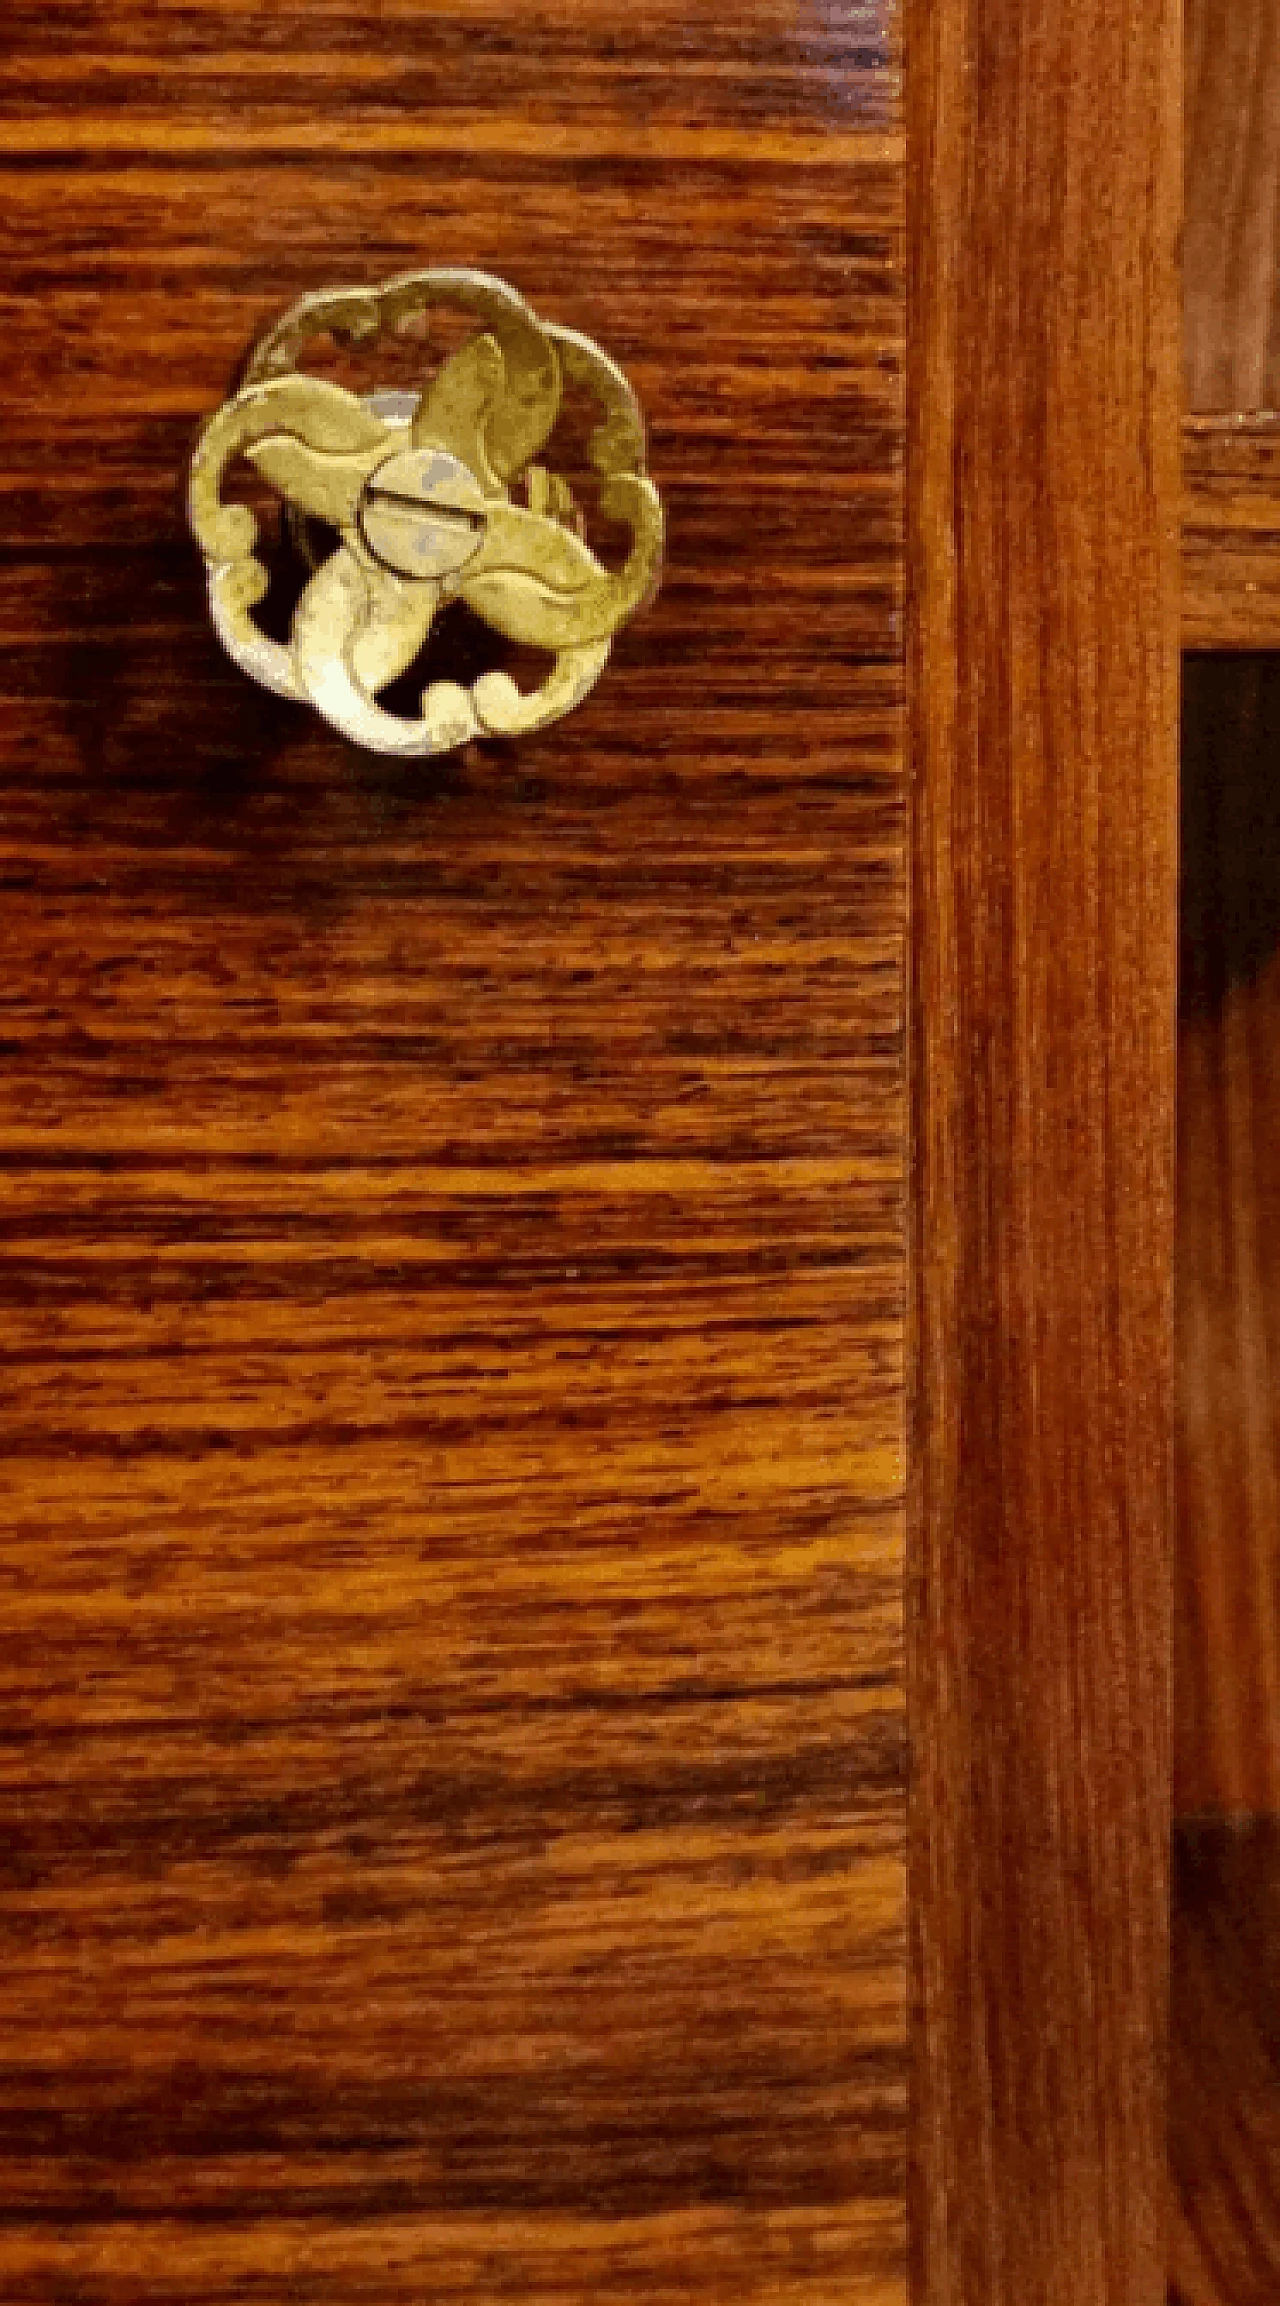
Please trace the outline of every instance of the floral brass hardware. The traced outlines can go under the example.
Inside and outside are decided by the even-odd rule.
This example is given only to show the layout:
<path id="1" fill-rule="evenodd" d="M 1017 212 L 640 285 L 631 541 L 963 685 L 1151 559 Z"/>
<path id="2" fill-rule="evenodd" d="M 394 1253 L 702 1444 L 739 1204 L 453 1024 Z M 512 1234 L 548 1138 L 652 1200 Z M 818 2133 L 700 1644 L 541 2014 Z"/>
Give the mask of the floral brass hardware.
<path id="1" fill-rule="evenodd" d="M 205 558 L 214 627 L 235 662 L 269 690 L 310 703 L 334 727 L 361 746 L 404 756 L 437 754 L 484 735 L 514 736 L 544 728 L 581 702 L 601 676 L 620 627 L 656 588 L 663 536 L 661 501 L 645 470 L 644 426 L 635 394 L 617 365 L 585 336 L 539 320 L 512 287 L 477 271 L 432 270 L 398 276 L 378 288 L 320 291 L 292 305 L 252 350 L 240 388 L 205 425 L 192 460 L 189 501 L 191 524 Z M 420 393 L 377 393 L 365 399 L 296 365 L 306 344 L 325 332 L 351 344 L 371 345 L 404 322 L 442 303 L 463 307 L 478 326 Z M 413 720 L 385 710 L 377 695 L 413 665 L 441 605 L 456 598 L 507 639 L 551 652 L 555 662 L 540 688 L 525 694 L 506 671 L 488 671 L 468 688 L 448 679 L 432 682 Z M 237 458 L 245 458 L 280 496 L 315 565 L 284 642 L 271 639 L 253 617 L 270 584 L 253 511 L 222 500 L 223 477 Z M 600 480 L 599 511 L 630 529 L 630 549 L 620 570 L 607 570 L 585 541 L 581 516 L 568 481 L 541 463 L 569 382 L 586 388 L 601 412 L 588 452 Z M 314 546 L 317 522 L 337 537 L 322 554 Z"/>

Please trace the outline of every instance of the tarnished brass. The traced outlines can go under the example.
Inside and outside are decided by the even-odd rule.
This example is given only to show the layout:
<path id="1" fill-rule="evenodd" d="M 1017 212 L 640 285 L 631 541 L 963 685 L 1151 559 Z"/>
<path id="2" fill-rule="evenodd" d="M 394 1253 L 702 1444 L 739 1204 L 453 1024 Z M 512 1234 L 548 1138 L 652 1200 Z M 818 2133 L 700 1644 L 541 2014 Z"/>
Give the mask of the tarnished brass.
<path id="1" fill-rule="evenodd" d="M 619 368 L 587 338 L 537 319 L 514 289 L 480 272 L 435 270 L 401 276 L 374 290 L 344 289 L 302 298 L 256 345 L 240 388 L 205 425 L 192 460 L 189 502 L 193 531 L 206 559 L 212 619 L 224 644 L 239 666 L 276 693 L 310 702 L 335 727 L 364 747 L 401 755 L 435 754 L 486 734 L 511 736 L 543 728 L 579 703 L 600 678 L 619 628 L 656 588 L 664 529 L 658 494 L 645 472 L 644 428 L 634 393 Z M 306 345 L 325 333 L 362 346 L 441 302 L 463 307 L 478 327 L 418 395 L 384 391 L 365 400 L 298 366 Z M 389 713 L 377 694 L 413 664 L 442 602 L 460 599 L 506 639 L 546 649 L 556 660 L 542 687 L 526 695 L 506 672 L 490 671 L 467 688 L 443 679 L 431 685 L 414 720 Z M 222 499 L 223 475 L 243 457 L 282 497 L 313 573 L 295 611 L 289 643 L 271 640 L 253 616 L 269 587 L 254 513 Z M 572 489 L 540 462 L 556 422 L 566 381 L 586 387 L 602 413 L 589 447 L 603 516 L 628 526 L 631 546 L 621 569 L 608 571 L 586 543 Z"/>

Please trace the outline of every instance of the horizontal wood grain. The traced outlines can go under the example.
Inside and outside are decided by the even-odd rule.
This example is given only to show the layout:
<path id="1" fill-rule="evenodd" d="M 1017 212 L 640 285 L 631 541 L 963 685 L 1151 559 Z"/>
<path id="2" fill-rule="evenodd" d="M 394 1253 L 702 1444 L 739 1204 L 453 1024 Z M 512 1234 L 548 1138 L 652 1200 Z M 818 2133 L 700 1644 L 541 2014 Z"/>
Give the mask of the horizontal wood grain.
<path id="1" fill-rule="evenodd" d="M 913 1159 L 911 1448 L 915 2205 L 918 2306 L 1156 2306 L 1165 2299 L 1165 2110 L 1178 620 L 1178 19 L 1166 0 L 1001 0 L 980 10 L 916 0 L 905 17 L 911 165 L 908 390 L 911 638 Z"/>
<path id="2" fill-rule="evenodd" d="M 11 2306 L 277 2306 L 522 2299 L 903 2306 L 906 2125 L 902 1446 L 902 1088 L 901 149 L 884 11 L 588 0 L 569 17 L 482 0 L 380 9 L 85 5 L 69 15 L 17 0 L 0 59 L 9 448 L 0 466 L 0 1305 L 0 2295 Z M 361 756 L 239 677 L 212 640 L 178 498 L 190 438 L 256 329 L 301 289 L 427 262 L 488 266 L 623 359 L 643 397 L 671 530 L 666 585 L 579 716 L 540 739 L 413 770 Z"/>
<path id="3" fill-rule="evenodd" d="M 1280 416 L 1187 419 L 1183 433 L 1183 643 L 1189 650 L 1255 650 L 1280 648 Z"/>

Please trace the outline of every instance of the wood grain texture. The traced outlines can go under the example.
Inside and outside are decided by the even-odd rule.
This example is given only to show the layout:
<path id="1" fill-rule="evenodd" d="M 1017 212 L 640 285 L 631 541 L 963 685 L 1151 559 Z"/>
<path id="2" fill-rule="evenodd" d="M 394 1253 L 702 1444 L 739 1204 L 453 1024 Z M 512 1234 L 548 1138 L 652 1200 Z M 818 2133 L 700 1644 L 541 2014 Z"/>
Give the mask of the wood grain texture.
<path id="1" fill-rule="evenodd" d="M 1236 1824 L 1207 1820 L 1181 1826 L 1175 1845 L 1173 1952 L 1173 2035 L 1170 2105 L 1171 2205 L 1171 2306 L 1273 2306 L 1280 2283 L 1280 1819 L 1260 1818 Z"/>
<path id="2" fill-rule="evenodd" d="M 910 253 L 908 382 L 914 900 L 912 938 L 914 1318 L 911 1447 L 913 1826 L 918 2283 L 920 2306 L 1151 2306 L 1164 2296 L 1164 2045 L 1166 1989 L 1177 689 L 1179 59 L 1174 10 L 1161 0 L 1001 0 L 980 10 L 921 0 L 907 10 Z"/>
<path id="3" fill-rule="evenodd" d="M 4 1384 L 0 1422 L 0 2293 L 7 2306 L 340 2306 L 500 2299 L 901 2306 L 905 2146 L 902 1437 L 901 155 L 884 17 L 877 9 L 592 0 L 559 15 L 495 2 L 264 10 L 232 0 L 58 10 L 14 0 L 1 60 L 9 429 L 0 478 L 0 827 Z M 191 435 L 255 328 L 302 288 L 427 261 L 489 266 L 624 360 L 652 418 L 651 462 L 671 515 L 667 584 L 582 714 L 541 740 L 418 771 L 352 755 L 301 711 L 258 694 L 218 654 L 176 500 Z"/>
<path id="4" fill-rule="evenodd" d="M 1272 0 L 1185 0 L 1185 224 L 1183 250 L 1185 384 L 1188 407 L 1197 412 L 1247 412 L 1280 407 L 1280 20 Z"/>
<path id="5" fill-rule="evenodd" d="M 1280 1403 L 1280 1107 L 1275 1074 L 1280 1021 L 1280 660 L 1273 656 L 1189 658 L 1184 687 L 1182 976 L 1178 1187 L 1179 1541 L 1176 1795 L 1182 1813 L 1280 1809 Z"/>
<path id="6" fill-rule="evenodd" d="M 1188 418 L 1183 431 L 1183 556 L 1182 629 L 1184 646 L 1190 650 L 1280 649 L 1280 417 Z"/>

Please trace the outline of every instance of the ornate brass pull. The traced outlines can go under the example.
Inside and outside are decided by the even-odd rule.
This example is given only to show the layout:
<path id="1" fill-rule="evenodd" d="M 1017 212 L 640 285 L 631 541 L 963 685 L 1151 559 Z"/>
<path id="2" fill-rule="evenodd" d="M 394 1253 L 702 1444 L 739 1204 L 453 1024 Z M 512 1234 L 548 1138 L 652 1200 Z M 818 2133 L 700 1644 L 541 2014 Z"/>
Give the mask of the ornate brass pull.
<path id="1" fill-rule="evenodd" d="M 227 650 L 243 669 L 275 692 L 308 701 L 338 730 L 365 747 L 401 755 L 435 754 L 485 734 L 510 736 L 543 728 L 579 703 L 600 678 L 620 626 L 656 587 L 664 529 L 659 497 L 645 470 L 644 428 L 635 395 L 619 368 L 587 338 L 538 320 L 514 289 L 480 272 L 437 270 L 400 276 L 373 290 L 345 289 L 304 297 L 285 313 L 249 356 L 241 389 L 206 423 L 191 463 L 191 525 L 206 560 L 212 620 Z M 362 345 L 440 302 L 462 306 L 479 326 L 421 394 L 381 394 L 365 400 L 296 366 L 305 343 L 325 332 Z M 457 597 L 506 638 L 553 652 L 555 664 L 540 689 L 525 695 L 506 672 L 488 671 L 468 689 L 443 679 L 425 691 L 419 719 L 403 720 L 378 704 L 378 692 L 412 666 L 441 604 Z M 298 601 L 288 644 L 271 640 L 252 615 L 269 587 L 253 512 L 222 500 L 223 475 L 243 456 L 281 495 L 295 519 L 325 522 L 338 536 Z M 538 463 L 556 421 L 566 380 L 585 386 L 602 412 L 590 446 L 604 515 L 630 527 L 630 551 L 621 570 L 609 572 L 588 547 L 568 482 Z"/>

